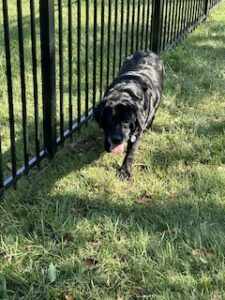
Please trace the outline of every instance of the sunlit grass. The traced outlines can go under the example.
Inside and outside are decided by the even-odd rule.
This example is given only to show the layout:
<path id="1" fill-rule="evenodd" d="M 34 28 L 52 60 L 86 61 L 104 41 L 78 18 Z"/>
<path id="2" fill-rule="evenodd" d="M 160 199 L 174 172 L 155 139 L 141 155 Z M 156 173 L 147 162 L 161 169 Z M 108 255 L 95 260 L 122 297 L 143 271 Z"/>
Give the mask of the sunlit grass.
<path id="1" fill-rule="evenodd" d="M 110 299 L 114 300 L 143 299 L 225 299 L 225 277 L 224 264 L 225 242 L 224 238 L 225 224 L 225 187 L 225 153 L 224 126 L 225 90 L 224 86 L 225 6 L 223 2 L 202 25 L 181 44 L 163 55 L 167 73 L 163 98 L 151 133 L 146 133 L 137 153 L 133 170 L 133 179 L 129 182 L 118 181 L 114 174 L 123 157 L 111 155 L 104 152 L 101 132 L 92 121 L 70 140 L 56 155 L 55 160 L 43 161 L 40 170 L 32 170 L 28 177 L 20 180 L 17 191 L 10 189 L 5 194 L 0 213 L 0 257 L 0 294 L 2 299 L 68 299 L 70 293 L 76 299 Z"/>

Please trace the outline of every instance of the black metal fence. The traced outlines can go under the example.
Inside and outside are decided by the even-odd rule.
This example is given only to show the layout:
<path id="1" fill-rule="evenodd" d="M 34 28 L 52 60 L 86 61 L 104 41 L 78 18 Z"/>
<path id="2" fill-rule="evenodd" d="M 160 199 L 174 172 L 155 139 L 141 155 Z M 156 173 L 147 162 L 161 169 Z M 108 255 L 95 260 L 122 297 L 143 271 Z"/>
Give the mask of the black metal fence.
<path id="1" fill-rule="evenodd" d="M 93 109 L 102 96 L 105 89 L 116 75 L 122 62 L 126 56 L 138 50 L 149 49 L 159 53 L 166 50 L 180 40 L 207 16 L 209 10 L 220 1 L 214 0 L 103 0 L 38 0 L 1 0 L 0 11 L 0 76 L 0 192 L 4 191 L 7 187 L 15 183 L 20 176 L 27 173 L 29 169 L 36 165 L 46 156 L 54 156 L 57 146 L 73 133 L 77 128 L 91 117 Z"/>

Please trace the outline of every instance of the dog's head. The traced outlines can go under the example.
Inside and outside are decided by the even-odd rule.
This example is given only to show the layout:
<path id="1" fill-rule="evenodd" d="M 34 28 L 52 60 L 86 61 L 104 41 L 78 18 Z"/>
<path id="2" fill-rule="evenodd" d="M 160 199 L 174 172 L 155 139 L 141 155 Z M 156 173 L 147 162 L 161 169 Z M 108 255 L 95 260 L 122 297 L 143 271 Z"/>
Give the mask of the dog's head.
<path id="1" fill-rule="evenodd" d="M 105 137 L 105 150 L 109 152 L 120 154 L 124 152 L 124 144 L 126 144 L 131 137 L 137 125 L 137 111 L 136 107 L 129 102 L 124 100 L 119 102 L 108 99 L 103 99 L 100 103 L 96 108 L 94 112 L 94 117 L 97 122 L 104 131 Z"/>

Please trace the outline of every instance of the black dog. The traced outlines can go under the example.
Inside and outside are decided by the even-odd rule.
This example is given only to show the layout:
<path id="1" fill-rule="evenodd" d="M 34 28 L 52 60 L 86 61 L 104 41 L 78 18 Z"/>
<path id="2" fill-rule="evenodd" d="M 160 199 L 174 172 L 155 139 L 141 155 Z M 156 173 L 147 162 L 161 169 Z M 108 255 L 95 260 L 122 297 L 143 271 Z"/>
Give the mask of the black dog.
<path id="1" fill-rule="evenodd" d="M 162 63 L 157 55 L 149 51 L 140 51 L 127 58 L 121 68 L 119 75 L 108 88 L 103 99 L 94 111 L 94 118 L 103 129 L 105 134 L 105 151 L 121 154 L 124 152 L 124 144 L 127 143 L 127 153 L 118 174 L 121 179 L 129 178 L 131 175 L 131 168 L 135 150 L 143 132 L 147 129 L 151 127 L 155 113 L 159 104 L 162 90 L 164 73 L 164 68 Z"/>

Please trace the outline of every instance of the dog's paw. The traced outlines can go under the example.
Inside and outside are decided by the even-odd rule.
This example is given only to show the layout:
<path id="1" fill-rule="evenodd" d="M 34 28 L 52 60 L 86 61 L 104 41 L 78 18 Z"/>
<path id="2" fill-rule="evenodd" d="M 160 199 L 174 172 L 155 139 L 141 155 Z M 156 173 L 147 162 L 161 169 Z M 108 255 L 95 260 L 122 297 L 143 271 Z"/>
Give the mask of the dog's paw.
<path id="1" fill-rule="evenodd" d="M 129 170 L 126 168 L 121 167 L 117 172 L 117 177 L 121 180 L 129 180 L 131 178 L 131 174 Z"/>

